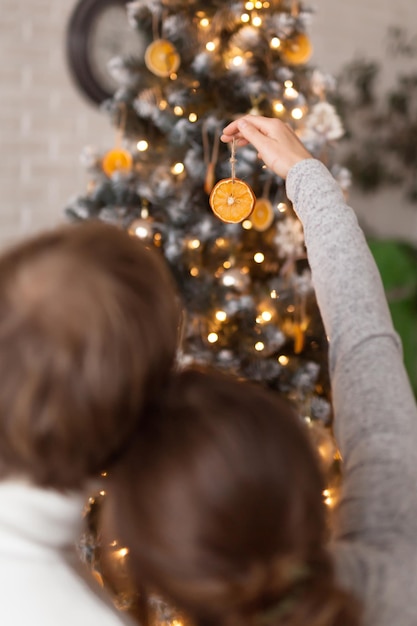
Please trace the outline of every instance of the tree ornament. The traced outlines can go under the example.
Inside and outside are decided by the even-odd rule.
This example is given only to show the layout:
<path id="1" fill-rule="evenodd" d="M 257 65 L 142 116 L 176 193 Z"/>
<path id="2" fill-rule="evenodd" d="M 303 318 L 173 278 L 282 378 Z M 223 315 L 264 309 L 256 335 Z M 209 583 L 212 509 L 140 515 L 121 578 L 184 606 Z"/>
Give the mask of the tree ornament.
<path id="1" fill-rule="evenodd" d="M 294 337 L 294 353 L 299 354 L 303 351 L 305 343 L 305 333 L 307 324 L 306 320 L 301 322 L 295 322 L 293 326 L 292 332 Z"/>
<path id="2" fill-rule="evenodd" d="M 210 195 L 210 205 L 215 215 L 225 222 L 230 223 L 237 223 L 241 222 L 251 214 L 255 203 L 255 197 L 254 193 L 248 184 L 241 180 L 236 178 L 227 178 L 217 182 Z"/>
<path id="3" fill-rule="evenodd" d="M 274 219 L 274 212 L 272 204 L 268 197 L 270 192 L 272 178 L 270 175 L 266 181 L 262 192 L 262 196 L 256 199 L 254 209 L 250 217 L 250 221 L 254 229 L 259 232 L 264 232 L 270 227 Z"/>
<path id="4" fill-rule="evenodd" d="M 168 77 L 177 71 L 180 65 L 180 57 L 174 45 L 169 40 L 163 39 L 156 39 L 146 49 L 144 58 L 146 66 L 152 73 L 159 77 Z"/>
<path id="5" fill-rule="evenodd" d="M 119 108 L 120 117 L 117 124 L 115 143 L 114 148 L 106 153 L 102 159 L 101 165 L 104 172 L 109 178 L 116 172 L 127 173 L 132 169 L 133 161 L 131 153 L 125 149 L 121 147 L 122 140 L 124 135 L 126 122 L 126 106 L 124 103 L 120 103 L 118 108 Z"/>
<path id="6" fill-rule="evenodd" d="M 215 215 L 225 222 L 230 223 L 240 223 L 252 213 L 256 199 L 254 192 L 247 183 L 235 177 L 235 165 L 236 161 L 235 152 L 235 143 L 233 139 L 232 146 L 232 154 L 230 159 L 232 172 L 231 178 L 222 179 L 218 181 L 212 190 L 209 199 L 210 205 Z"/>
<path id="7" fill-rule="evenodd" d="M 250 217 L 253 228 L 259 232 L 263 232 L 267 230 L 271 225 L 274 219 L 274 213 L 272 205 L 269 199 L 265 197 L 261 197 L 256 200 L 255 204 L 254 209 Z"/>
<path id="8" fill-rule="evenodd" d="M 281 53 L 283 60 L 292 65 L 301 65 L 307 62 L 311 58 L 313 50 L 311 42 L 308 36 L 303 33 L 299 33 L 282 44 Z"/>
<path id="9" fill-rule="evenodd" d="M 281 257 L 288 257 L 291 259 L 300 258 L 305 255 L 304 235 L 302 227 L 299 221 L 292 217 L 288 217 L 278 222 L 276 228 L 276 234 L 273 240 L 278 250 L 278 255 Z"/>
<path id="10" fill-rule="evenodd" d="M 207 120 L 203 123 L 202 134 L 202 139 L 204 155 L 204 159 L 207 169 L 204 184 L 204 190 L 209 196 L 215 184 L 215 170 L 219 152 L 220 138 L 219 133 L 216 133 L 211 152 L 210 152 L 208 131 L 207 128 Z"/>
<path id="11" fill-rule="evenodd" d="M 213 162 L 209 162 L 206 173 L 204 185 L 204 190 L 209 196 L 211 192 L 215 183 L 215 163 Z"/>
<path id="12" fill-rule="evenodd" d="M 128 172 L 131 170 L 133 161 L 131 154 L 126 150 L 122 148 L 115 147 L 115 148 L 107 152 L 104 156 L 102 160 L 102 168 L 106 175 L 110 177 L 114 172 Z"/>

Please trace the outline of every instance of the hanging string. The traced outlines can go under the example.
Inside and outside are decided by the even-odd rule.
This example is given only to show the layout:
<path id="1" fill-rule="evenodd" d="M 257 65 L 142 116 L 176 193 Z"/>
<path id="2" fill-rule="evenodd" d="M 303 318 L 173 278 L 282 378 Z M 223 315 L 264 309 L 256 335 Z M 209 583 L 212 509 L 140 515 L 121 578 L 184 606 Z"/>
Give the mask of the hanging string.
<path id="1" fill-rule="evenodd" d="M 218 158 L 220 143 L 220 133 L 216 130 L 210 155 L 210 148 L 208 131 L 207 126 L 207 121 L 204 121 L 202 129 L 202 138 L 204 161 L 207 168 L 205 182 L 204 186 L 206 193 L 210 193 L 215 181 L 215 168 Z"/>
<path id="2" fill-rule="evenodd" d="M 294 17 L 298 17 L 300 10 L 299 0 L 292 0 L 291 5 L 291 16 Z"/>
<path id="3" fill-rule="evenodd" d="M 127 117 L 127 108 L 125 102 L 120 102 L 118 106 L 119 117 L 117 123 L 116 133 L 115 138 L 115 147 L 120 149 L 125 133 Z"/>
<path id="4" fill-rule="evenodd" d="M 159 39 L 160 36 L 159 31 L 159 16 L 155 11 L 152 16 L 152 25 L 153 39 L 155 40 Z"/>
<path id="5" fill-rule="evenodd" d="M 272 172 L 270 172 L 265 182 L 262 192 L 262 197 L 266 198 L 270 198 L 269 197 L 273 176 Z"/>
<path id="6" fill-rule="evenodd" d="M 236 158 L 236 153 L 235 138 L 232 139 L 231 152 L 230 162 L 231 164 L 231 173 L 232 183 L 236 182 L 235 181 L 235 168 L 237 159 Z"/>

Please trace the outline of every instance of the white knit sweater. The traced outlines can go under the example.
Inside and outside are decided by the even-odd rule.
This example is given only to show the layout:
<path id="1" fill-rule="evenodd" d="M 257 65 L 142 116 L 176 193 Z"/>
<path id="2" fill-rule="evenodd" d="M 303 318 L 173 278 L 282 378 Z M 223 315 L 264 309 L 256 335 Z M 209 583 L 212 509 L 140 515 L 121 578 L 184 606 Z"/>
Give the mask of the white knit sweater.
<path id="1" fill-rule="evenodd" d="M 131 624 L 125 615 L 116 611 L 110 601 L 87 572 L 85 566 L 79 562 L 74 546 L 80 535 L 84 499 L 80 494 L 66 495 L 34 487 L 19 481 L 0 482 L 0 626 L 119 626 Z"/>

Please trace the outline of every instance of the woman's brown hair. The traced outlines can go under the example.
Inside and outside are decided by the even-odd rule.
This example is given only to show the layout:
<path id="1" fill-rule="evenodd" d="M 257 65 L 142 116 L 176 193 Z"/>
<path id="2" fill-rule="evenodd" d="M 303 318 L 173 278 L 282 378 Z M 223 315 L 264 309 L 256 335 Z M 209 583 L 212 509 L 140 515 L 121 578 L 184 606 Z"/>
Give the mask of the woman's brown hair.
<path id="1" fill-rule="evenodd" d="M 106 468 L 128 439 L 148 397 L 164 383 L 173 364 L 177 341 L 180 307 L 170 274 L 158 253 L 118 228 L 97 222 L 64 226 L 39 235 L 12 248 L 0 257 L 0 476 L 23 475 L 39 485 L 64 489 L 80 488 L 87 478 Z"/>
<path id="2" fill-rule="evenodd" d="M 355 602 L 337 586 L 326 546 L 326 516 L 322 493 L 324 484 L 316 453 L 312 448 L 304 425 L 287 402 L 274 393 L 223 374 L 192 369 L 175 375 L 159 402 L 147 411 L 139 425 L 134 443 L 109 475 L 107 515 L 120 541 L 129 548 L 129 566 L 133 581 L 140 588 L 156 592 L 180 609 L 196 624 L 238 626 L 271 626 L 281 624 L 296 626 L 357 626 L 357 608 Z"/>

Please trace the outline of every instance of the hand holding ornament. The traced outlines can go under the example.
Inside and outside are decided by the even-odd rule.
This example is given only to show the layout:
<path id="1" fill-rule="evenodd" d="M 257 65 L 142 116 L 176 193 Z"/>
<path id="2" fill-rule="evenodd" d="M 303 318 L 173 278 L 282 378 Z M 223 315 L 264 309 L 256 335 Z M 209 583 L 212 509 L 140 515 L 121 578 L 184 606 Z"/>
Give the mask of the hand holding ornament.
<path id="1" fill-rule="evenodd" d="M 258 150 L 258 155 L 270 169 L 280 176 L 285 179 L 291 167 L 300 161 L 313 157 L 290 127 L 278 119 L 259 116 L 248 115 L 234 121 L 224 128 L 221 140 L 226 143 L 235 140 L 236 144 L 242 146 L 251 144 Z"/>

